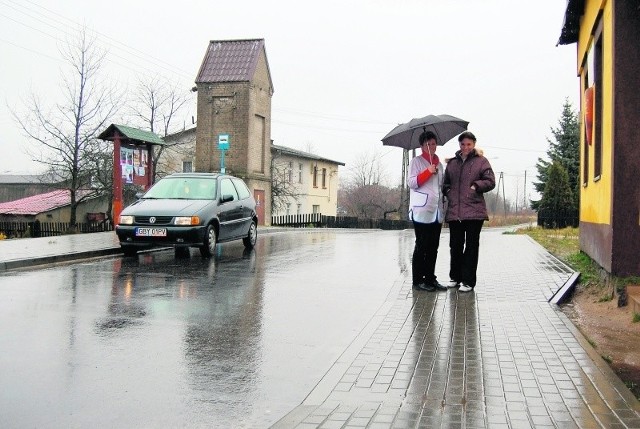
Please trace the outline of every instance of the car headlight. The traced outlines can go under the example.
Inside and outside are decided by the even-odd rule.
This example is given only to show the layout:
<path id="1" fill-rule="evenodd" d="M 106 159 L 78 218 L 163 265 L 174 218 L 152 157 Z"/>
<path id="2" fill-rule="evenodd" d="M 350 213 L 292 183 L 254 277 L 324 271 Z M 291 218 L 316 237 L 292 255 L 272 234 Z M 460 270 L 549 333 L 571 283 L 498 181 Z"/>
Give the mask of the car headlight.
<path id="1" fill-rule="evenodd" d="M 128 215 L 121 215 L 119 218 L 119 224 L 124 225 L 132 225 L 134 222 L 134 216 Z"/>
<path id="2" fill-rule="evenodd" d="M 173 224 L 178 225 L 188 226 L 191 225 L 198 225 L 200 224 L 200 220 L 199 216 L 193 216 L 189 217 L 176 217 Z"/>

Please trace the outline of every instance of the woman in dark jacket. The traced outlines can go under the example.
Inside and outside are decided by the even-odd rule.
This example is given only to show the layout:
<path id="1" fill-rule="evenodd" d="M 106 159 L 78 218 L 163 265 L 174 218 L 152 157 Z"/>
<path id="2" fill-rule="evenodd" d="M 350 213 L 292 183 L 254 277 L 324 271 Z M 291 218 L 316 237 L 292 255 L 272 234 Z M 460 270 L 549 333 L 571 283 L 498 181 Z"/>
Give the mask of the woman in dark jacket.
<path id="1" fill-rule="evenodd" d="M 460 149 L 447 164 L 445 171 L 443 185 L 443 193 L 446 197 L 448 204 L 445 219 L 449 226 L 450 234 L 450 287 L 459 287 L 459 292 L 469 292 L 475 288 L 479 249 L 480 234 L 484 221 L 489 219 L 483 194 L 495 188 L 495 176 L 489 161 L 475 150 L 476 138 L 473 133 L 467 131 L 461 134 L 458 138 Z"/>

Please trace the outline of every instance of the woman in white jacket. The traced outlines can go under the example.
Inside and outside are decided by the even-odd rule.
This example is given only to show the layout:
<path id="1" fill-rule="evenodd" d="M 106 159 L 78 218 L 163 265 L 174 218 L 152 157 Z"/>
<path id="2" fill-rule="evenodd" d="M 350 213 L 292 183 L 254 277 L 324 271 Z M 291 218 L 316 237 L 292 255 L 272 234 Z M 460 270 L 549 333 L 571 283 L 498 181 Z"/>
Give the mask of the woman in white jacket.
<path id="1" fill-rule="evenodd" d="M 425 131 L 418 137 L 422 153 L 412 159 L 409 168 L 408 185 L 410 189 L 409 217 L 413 222 L 416 239 L 412 261 L 412 279 L 414 288 L 428 291 L 447 290 L 447 288 L 439 283 L 434 272 L 437 256 L 443 219 L 441 186 L 443 181 L 444 170 L 436 154 L 437 144 L 436 135 L 430 131 Z"/>

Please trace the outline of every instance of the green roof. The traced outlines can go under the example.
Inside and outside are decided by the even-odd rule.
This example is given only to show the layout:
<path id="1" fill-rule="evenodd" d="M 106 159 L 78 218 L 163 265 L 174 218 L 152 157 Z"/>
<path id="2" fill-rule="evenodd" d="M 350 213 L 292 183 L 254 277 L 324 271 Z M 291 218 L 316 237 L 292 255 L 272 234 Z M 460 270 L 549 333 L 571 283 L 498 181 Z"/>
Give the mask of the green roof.
<path id="1" fill-rule="evenodd" d="M 159 145 L 166 145 L 162 138 L 152 132 L 146 131 L 123 125 L 112 124 L 97 137 L 103 140 L 113 140 L 115 131 L 117 131 L 127 139 Z"/>

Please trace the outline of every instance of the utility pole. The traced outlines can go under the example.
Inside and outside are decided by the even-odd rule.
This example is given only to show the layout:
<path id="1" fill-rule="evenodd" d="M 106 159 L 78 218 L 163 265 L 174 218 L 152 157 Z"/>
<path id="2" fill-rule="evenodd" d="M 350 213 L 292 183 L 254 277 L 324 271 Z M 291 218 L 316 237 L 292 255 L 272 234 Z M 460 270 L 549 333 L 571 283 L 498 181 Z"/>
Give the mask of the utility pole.
<path id="1" fill-rule="evenodd" d="M 502 198 L 504 209 L 504 214 L 506 217 L 507 213 L 507 201 L 506 199 L 507 197 L 504 192 L 504 179 L 503 172 L 501 171 L 499 176 L 498 177 L 498 183 L 496 186 L 496 198 L 493 203 L 493 212 L 497 214 L 498 205 L 498 201 L 500 197 L 500 185 L 502 182 Z"/>
<path id="2" fill-rule="evenodd" d="M 496 189 L 496 196 L 494 200 L 493 208 L 493 212 L 496 213 L 497 209 L 497 205 L 499 197 L 500 188 L 500 184 L 502 179 L 502 172 L 500 172 L 500 173 L 497 185 L 495 189 Z"/>
<path id="3" fill-rule="evenodd" d="M 408 203 L 409 205 L 408 190 L 407 179 L 409 160 L 409 149 L 403 149 L 402 169 L 401 188 L 401 204 L 400 202 L 401 218 L 407 221 L 408 217 Z"/>
<path id="4" fill-rule="evenodd" d="M 518 212 L 519 196 L 519 185 L 517 177 L 516 180 L 516 184 L 515 189 L 516 187 L 515 204 L 515 213 L 517 216 Z"/>
<path id="5" fill-rule="evenodd" d="M 527 187 L 526 189 L 527 181 L 527 172 L 525 169 L 524 174 L 524 180 L 523 199 L 523 209 L 528 209 L 528 206 L 526 193 Z"/>
<path id="6" fill-rule="evenodd" d="M 503 172 L 499 172 L 499 177 L 498 182 L 496 188 L 496 197 L 494 203 L 494 213 L 496 212 L 500 189 L 500 184 L 502 183 L 503 200 L 503 204 L 504 216 L 506 217 L 507 213 L 506 204 L 506 196 L 504 187 L 504 183 Z"/>
<path id="7" fill-rule="evenodd" d="M 503 182 L 502 183 L 503 199 L 504 214 L 505 218 L 507 216 L 506 197 L 504 186 L 503 172 L 500 172 L 500 176 L 499 181 Z"/>

